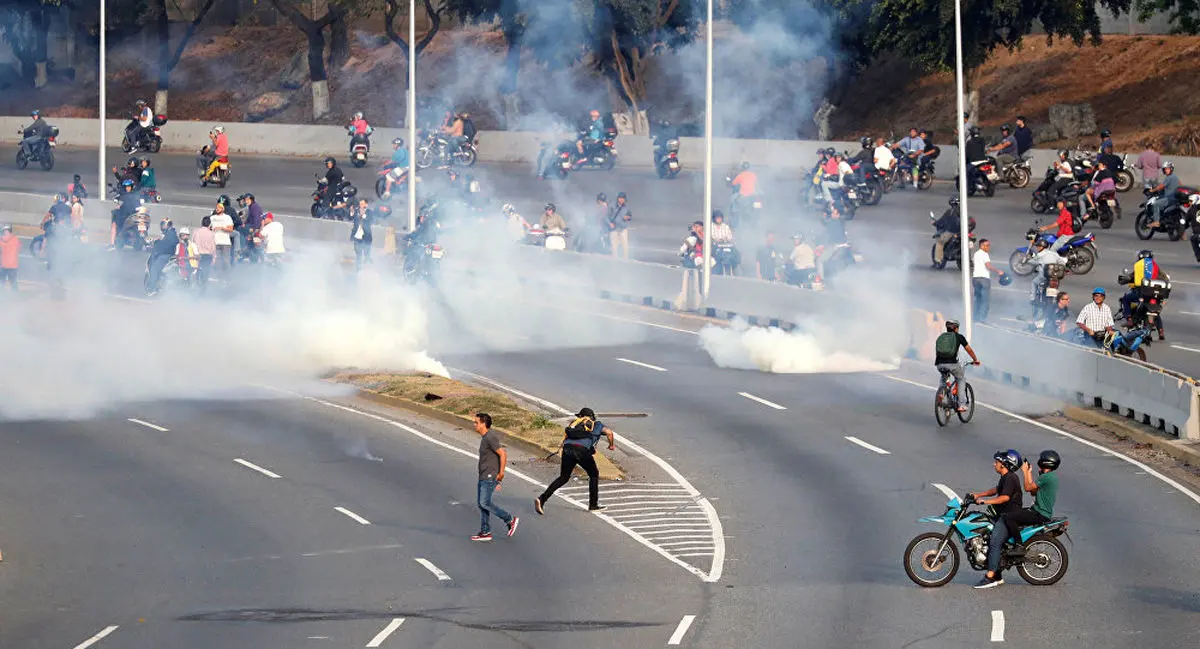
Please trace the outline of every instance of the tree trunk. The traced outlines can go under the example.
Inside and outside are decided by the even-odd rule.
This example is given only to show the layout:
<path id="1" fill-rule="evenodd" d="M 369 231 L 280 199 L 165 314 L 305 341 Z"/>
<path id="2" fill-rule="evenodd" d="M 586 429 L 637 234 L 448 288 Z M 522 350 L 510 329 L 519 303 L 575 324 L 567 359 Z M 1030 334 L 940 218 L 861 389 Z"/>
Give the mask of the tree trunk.
<path id="1" fill-rule="evenodd" d="M 308 61 L 313 102 L 313 118 L 318 120 L 328 115 L 330 111 L 327 75 L 324 57 L 325 41 L 323 30 L 319 28 L 306 30 L 308 39 Z"/>
<path id="2" fill-rule="evenodd" d="M 166 115 L 168 110 L 168 88 L 160 88 L 156 90 L 155 96 L 154 109 L 156 115 Z"/>
<path id="3" fill-rule="evenodd" d="M 505 28 L 503 32 L 506 41 L 505 74 L 500 90 L 500 94 L 513 94 L 517 92 L 521 53 L 521 29 L 519 25 L 515 25 L 511 28 Z"/>
<path id="4" fill-rule="evenodd" d="M 644 90 L 640 75 L 644 65 L 637 47 L 631 49 L 628 59 L 620 47 L 617 34 L 614 30 L 611 34 L 611 45 L 613 49 L 614 61 L 613 72 L 618 82 L 616 86 L 622 98 L 629 108 L 631 113 L 631 123 L 635 134 L 644 135 L 639 101 L 644 98 Z"/>
<path id="5" fill-rule="evenodd" d="M 350 43 L 347 20 L 342 16 L 332 22 L 330 26 L 330 47 L 329 66 L 335 71 L 343 67 L 350 58 Z"/>
<path id="6" fill-rule="evenodd" d="M 48 57 L 47 52 L 47 47 L 49 24 L 49 19 L 44 8 L 39 7 L 31 13 L 31 17 L 34 34 L 33 59 L 34 65 L 34 88 L 44 87 L 47 82 L 46 70 Z"/>
<path id="7" fill-rule="evenodd" d="M 965 108 L 970 115 L 970 120 L 973 125 L 980 126 L 980 95 L 979 88 L 981 84 L 982 70 L 982 66 L 979 66 L 965 71 L 965 79 L 967 95 L 964 99 Z"/>
<path id="8" fill-rule="evenodd" d="M 312 81 L 312 90 L 313 116 L 314 120 L 320 120 L 330 114 L 330 96 L 327 80 Z"/>
<path id="9" fill-rule="evenodd" d="M 165 103 L 165 93 L 169 88 L 169 79 L 171 68 L 170 27 L 167 9 L 166 0 L 157 0 L 157 10 L 156 23 L 159 49 L 158 62 L 158 74 L 155 108 L 156 114 L 165 114 L 165 107 L 160 107 L 158 97 L 161 92 Z"/>

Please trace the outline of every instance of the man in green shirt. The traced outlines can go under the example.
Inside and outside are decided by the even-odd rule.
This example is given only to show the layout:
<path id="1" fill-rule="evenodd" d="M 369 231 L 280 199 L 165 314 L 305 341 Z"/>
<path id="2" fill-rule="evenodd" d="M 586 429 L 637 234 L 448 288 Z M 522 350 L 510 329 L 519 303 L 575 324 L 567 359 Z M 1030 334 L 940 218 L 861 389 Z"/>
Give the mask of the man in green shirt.
<path id="1" fill-rule="evenodd" d="M 1041 452 L 1037 462 L 1040 471 L 1035 479 L 1032 473 L 1032 469 L 1027 461 L 1020 467 L 1024 475 L 1024 489 L 1035 496 L 1034 506 L 1005 515 L 1006 526 L 1015 533 L 1020 526 L 1041 525 L 1052 519 L 1058 488 L 1058 480 L 1056 472 L 1061 463 L 1060 455 L 1052 449 Z"/>

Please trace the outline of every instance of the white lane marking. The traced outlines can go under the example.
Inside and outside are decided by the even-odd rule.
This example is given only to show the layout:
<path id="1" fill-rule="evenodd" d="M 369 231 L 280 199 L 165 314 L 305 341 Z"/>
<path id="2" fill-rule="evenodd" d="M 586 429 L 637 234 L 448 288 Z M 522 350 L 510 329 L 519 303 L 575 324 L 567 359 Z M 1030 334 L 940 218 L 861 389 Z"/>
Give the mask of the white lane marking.
<path id="1" fill-rule="evenodd" d="M 991 642 L 1004 642 L 1005 622 L 1004 614 L 1002 610 L 993 610 L 991 613 L 992 621 Z"/>
<path id="2" fill-rule="evenodd" d="M 886 450 L 863 441 L 853 436 L 845 436 L 844 438 L 848 441 L 862 447 L 881 455 L 888 455 L 891 453 Z"/>
<path id="3" fill-rule="evenodd" d="M 1200 504 L 1200 495 L 1190 490 L 1175 480 L 1161 473 L 1141 462 L 1121 453 L 1049 425 L 1007 410 L 981 402 L 977 400 L 976 404 L 1000 414 L 1070 439 L 1100 452 L 1120 459 L 1151 475 L 1184 494 L 1195 503 Z M 936 387 L 923 384 L 904 378 L 881 374 L 885 378 L 922 388 L 929 391 L 935 391 Z"/>
<path id="4" fill-rule="evenodd" d="M 786 410 L 787 408 L 783 406 L 746 392 L 738 392 L 739 395 L 745 398 L 767 406 L 777 410 Z"/>
<path id="5" fill-rule="evenodd" d="M 404 623 L 405 618 L 394 618 L 369 642 L 365 646 L 368 648 L 375 648 L 380 647 L 387 638 Z"/>
<path id="6" fill-rule="evenodd" d="M 258 472 L 270 478 L 277 479 L 281 478 L 282 476 L 245 460 L 240 458 L 235 458 L 235 462 L 245 467 Z"/>
<path id="7" fill-rule="evenodd" d="M 706 508 L 718 549 L 713 558 L 711 571 L 706 572 L 674 556 L 602 512 L 598 511 L 595 515 L 650 550 L 710 583 L 718 581 L 722 572 L 725 551 L 723 529 L 714 509 L 706 498 L 700 498 L 696 504 Z M 402 430 L 422 440 L 476 461 L 477 454 L 441 441 L 407 425 L 376 414 L 283 389 L 266 386 L 260 386 L 269 390 L 299 398 L 380 422 Z M 699 496 L 699 492 L 670 465 L 623 436 L 617 435 L 623 445 L 657 463 L 680 482 L 682 486 Z M 513 468 L 506 472 L 536 487 L 544 489 L 547 485 Z M 555 494 L 565 501 L 581 509 L 586 509 L 586 503 L 562 494 Z M 573 413 L 551 403 L 548 407 L 565 415 Z M 530 401 L 550 403 L 529 395 Z M 493 381 L 487 380 L 493 384 L 506 389 Z"/>
<path id="8" fill-rule="evenodd" d="M 116 624 L 105 628 L 88 639 L 78 645 L 73 649 L 86 649 L 95 644 L 119 628 Z"/>
<path id="9" fill-rule="evenodd" d="M 366 519 L 354 512 L 346 508 L 338 506 L 334 509 L 362 525 L 371 525 L 370 521 Z"/>
<path id="10" fill-rule="evenodd" d="M 949 499 L 953 499 L 959 497 L 956 493 L 946 485 L 939 483 L 932 483 L 932 486 L 936 488 L 944 494 Z"/>
<path id="11" fill-rule="evenodd" d="M 631 532 L 627 533 L 640 543 L 701 577 L 703 581 L 710 583 L 718 582 L 722 574 L 726 551 L 723 527 L 714 507 L 678 470 L 661 458 L 623 435 L 618 434 L 614 436 L 626 447 L 650 460 L 671 477 L 682 488 L 697 499 L 696 503 L 705 513 L 709 521 L 716 546 L 710 571 L 706 574 L 690 565 L 676 559 L 640 535 Z M 466 374 L 495 387 L 538 403 L 565 416 L 572 416 L 573 412 L 549 401 L 517 390 L 487 377 L 457 369 L 453 371 Z M 600 513 L 601 519 L 612 519 Z M 474 459 L 475 454 L 463 452 Z M 698 332 L 684 332 L 697 336 Z"/>
<path id="12" fill-rule="evenodd" d="M 156 430 L 160 432 L 169 432 L 169 429 L 154 424 L 149 422 L 134 418 L 127 418 L 127 421 L 147 427 Z"/>
<path id="13" fill-rule="evenodd" d="M 1179 311 L 1180 314 L 1195 316 L 1200 316 L 1200 312 Z"/>
<path id="14" fill-rule="evenodd" d="M 439 581 L 450 581 L 451 577 L 427 559 L 421 558 L 415 558 L 415 561 L 424 567 L 429 571 L 436 576 Z"/>
<path id="15" fill-rule="evenodd" d="M 1195 282 L 1179 280 L 1172 280 L 1175 284 L 1189 285 L 1200 286 L 1200 282 Z"/>
<path id="16" fill-rule="evenodd" d="M 680 645 L 683 638 L 693 623 L 696 617 L 695 615 L 684 615 L 678 624 L 674 632 L 668 641 L 667 645 Z"/>
<path id="17" fill-rule="evenodd" d="M 1200 353 L 1200 349 L 1185 346 L 1177 344 L 1171 344 L 1169 345 L 1171 348 L 1196 353 Z"/>
<path id="18" fill-rule="evenodd" d="M 654 365 L 629 359 L 617 357 L 616 360 L 622 362 L 632 365 L 656 371 L 661 372 L 667 372 L 667 369 Z"/>

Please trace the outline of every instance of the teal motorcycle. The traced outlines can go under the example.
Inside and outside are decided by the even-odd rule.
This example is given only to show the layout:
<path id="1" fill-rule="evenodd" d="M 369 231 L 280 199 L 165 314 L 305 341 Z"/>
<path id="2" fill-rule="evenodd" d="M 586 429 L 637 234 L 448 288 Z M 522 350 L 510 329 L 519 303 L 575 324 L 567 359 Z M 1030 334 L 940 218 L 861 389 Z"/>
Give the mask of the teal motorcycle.
<path id="1" fill-rule="evenodd" d="M 967 494 L 967 505 L 956 497 L 950 498 L 944 514 L 920 518 L 919 522 L 947 525 L 946 532 L 928 532 L 917 535 L 906 547 L 904 557 L 906 575 L 916 584 L 923 587 L 939 587 L 951 582 L 960 567 L 960 554 L 954 539 L 962 543 L 971 567 L 978 571 L 986 571 L 988 544 L 996 514 L 993 508 L 970 510 L 975 496 Z M 1015 567 L 1022 578 L 1031 585 L 1043 586 L 1055 584 L 1066 574 L 1069 561 L 1066 547 L 1057 539 L 1067 533 L 1068 521 L 1065 517 L 1057 517 L 1042 525 L 1024 527 L 1007 540 L 1001 554 L 1000 571 Z"/>

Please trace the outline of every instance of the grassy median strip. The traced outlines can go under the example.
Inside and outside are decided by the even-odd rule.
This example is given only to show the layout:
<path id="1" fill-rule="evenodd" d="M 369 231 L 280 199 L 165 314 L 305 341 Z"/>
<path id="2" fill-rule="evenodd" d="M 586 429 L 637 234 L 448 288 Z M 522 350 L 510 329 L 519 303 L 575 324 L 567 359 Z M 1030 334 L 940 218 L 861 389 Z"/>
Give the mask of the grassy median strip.
<path id="1" fill-rule="evenodd" d="M 520 403 L 503 393 L 463 382 L 425 373 L 398 373 L 339 370 L 325 375 L 325 380 L 356 386 L 367 398 L 471 430 L 474 413 L 487 412 L 493 417 L 494 428 L 502 432 L 510 443 L 523 446 L 543 457 L 560 450 L 565 423 L 554 420 L 555 414 L 544 411 L 535 406 Z M 622 469 L 603 453 L 606 442 L 602 441 L 595 456 L 602 480 L 625 479 Z M 548 460 L 557 463 L 560 456 L 555 455 Z"/>

